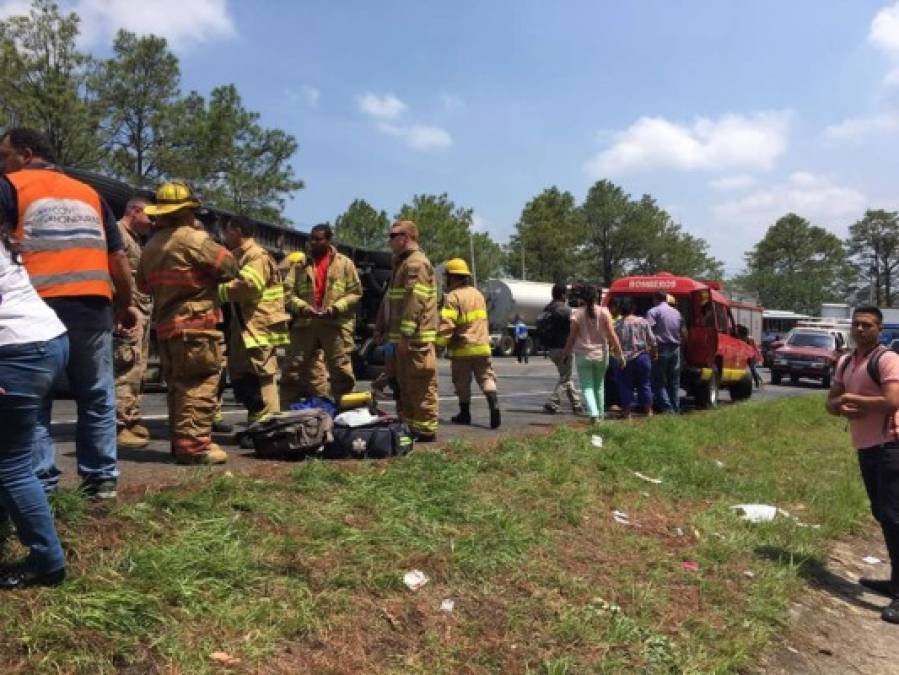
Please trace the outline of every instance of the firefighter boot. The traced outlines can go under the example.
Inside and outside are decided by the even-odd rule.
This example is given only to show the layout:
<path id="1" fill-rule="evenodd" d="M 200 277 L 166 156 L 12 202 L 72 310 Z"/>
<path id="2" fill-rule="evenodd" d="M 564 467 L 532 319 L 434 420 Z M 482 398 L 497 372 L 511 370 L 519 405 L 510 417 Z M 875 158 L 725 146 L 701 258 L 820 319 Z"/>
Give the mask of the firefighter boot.
<path id="1" fill-rule="evenodd" d="M 489 407 L 490 413 L 490 428 L 495 429 L 499 427 L 501 423 L 501 416 L 498 403 L 498 398 L 497 393 L 494 391 L 485 393 Z"/>
<path id="2" fill-rule="evenodd" d="M 127 428 L 122 428 L 117 435 L 117 446 L 121 448 L 134 449 L 145 448 L 149 443 L 148 437 L 143 436 L 136 434 L 131 430 Z"/>
<path id="3" fill-rule="evenodd" d="M 471 425 L 470 402 L 460 402 L 460 412 L 455 416 L 451 417 L 451 421 L 456 424 Z"/>

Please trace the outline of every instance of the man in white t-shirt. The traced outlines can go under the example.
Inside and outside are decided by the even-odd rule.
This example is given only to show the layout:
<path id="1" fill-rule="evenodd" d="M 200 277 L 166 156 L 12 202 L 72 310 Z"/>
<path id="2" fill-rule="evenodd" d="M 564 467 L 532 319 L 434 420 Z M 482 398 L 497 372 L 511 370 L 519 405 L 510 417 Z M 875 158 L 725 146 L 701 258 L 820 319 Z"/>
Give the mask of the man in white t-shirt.
<path id="1" fill-rule="evenodd" d="M 826 403 L 828 413 L 848 418 L 853 446 L 857 449 L 860 469 L 871 504 L 872 514 L 880 524 L 891 561 L 891 579 L 860 579 L 859 583 L 868 589 L 891 598 L 891 604 L 881 612 L 883 620 L 899 624 L 899 423 L 899 355 L 880 346 L 879 341 L 883 316 L 877 307 L 861 306 L 854 309 L 851 327 L 856 349 L 839 362 Z"/>

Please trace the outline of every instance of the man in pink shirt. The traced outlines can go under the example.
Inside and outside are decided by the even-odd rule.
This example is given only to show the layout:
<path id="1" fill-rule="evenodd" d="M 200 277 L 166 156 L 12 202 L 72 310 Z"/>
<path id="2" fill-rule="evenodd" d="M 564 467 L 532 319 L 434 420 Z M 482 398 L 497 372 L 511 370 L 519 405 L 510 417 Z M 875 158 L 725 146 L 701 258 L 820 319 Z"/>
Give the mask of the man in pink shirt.
<path id="1" fill-rule="evenodd" d="M 868 589 L 891 598 L 891 603 L 882 613 L 883 620 L 899 624 L 899 413 L 899 355 L 880 346 L 879 341 L 883 316 L 876 306 L 859 306 L 853 311 L 851 330 L 857 348 L 841 360 L 836 369 L 834 380 L 826 402 L 828 413 L 848 418 L 852 442 L 857 451 L 862 476 L 871 504 L 872 515 L 880 523 L 891 561 L 891 579 L 860 579 L 859 583 Z"/>

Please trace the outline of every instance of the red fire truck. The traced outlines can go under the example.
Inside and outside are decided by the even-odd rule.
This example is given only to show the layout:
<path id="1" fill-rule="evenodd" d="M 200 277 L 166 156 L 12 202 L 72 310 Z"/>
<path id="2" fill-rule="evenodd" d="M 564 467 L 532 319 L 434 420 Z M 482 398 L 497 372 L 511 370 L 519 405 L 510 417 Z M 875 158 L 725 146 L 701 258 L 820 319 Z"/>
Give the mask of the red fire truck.
<path id="1" fill-rule="evenodd" d="M 674 296 L 677 307 L 684 319 L 688 336 L 682 346 L 681 363 L 681 386 L 702 407 L 717 407 L 719 388 L 728 388 L 732 400 L 748 399 L 752 396 L 753 384 L 749 364 L 754 359 L 761 360 L 758 351 L 738 336 L 749 333 L 750 326 L 735 323 L 732 304 L 722 292 L 722 286 L 719 282 L 699 281 L 666 273 L 660 273 L 653 276 L 635 276 L 618 279 L 612 285 L 604 302 L 627 297 L 633 301 L 638 314 L 643 315 L 652 307 L 654 293 L 658 291 Z M 762 308 L 740 303 L 741 312 L 761 315 Z"/>

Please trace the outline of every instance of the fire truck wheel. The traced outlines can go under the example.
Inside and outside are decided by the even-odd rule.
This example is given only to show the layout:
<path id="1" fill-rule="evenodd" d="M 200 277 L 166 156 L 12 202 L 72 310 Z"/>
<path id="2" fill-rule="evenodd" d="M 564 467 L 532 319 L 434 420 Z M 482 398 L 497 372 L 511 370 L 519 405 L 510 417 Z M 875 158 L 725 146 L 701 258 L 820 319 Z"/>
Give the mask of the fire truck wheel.
<path id="1" fill-rule="evenodd" d="M 749 399 L 751 397 L 753 389 L 753 381 L 751 372 L 747 369 L 742 379 L 730 387 L 730 396 L 732 401 L 736 401 Z"/>
<path id="2" fill-rule="evenodd" d="M 717 408 L 719 401 L 719 387 L 720 377 L 717 368 L 713 368 L 711 376 L 707 382 L 703 382 L 696 386 L 696 405 L 701 408 L 712 409 Z"/>

